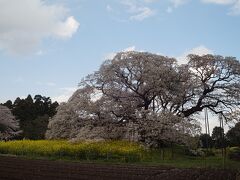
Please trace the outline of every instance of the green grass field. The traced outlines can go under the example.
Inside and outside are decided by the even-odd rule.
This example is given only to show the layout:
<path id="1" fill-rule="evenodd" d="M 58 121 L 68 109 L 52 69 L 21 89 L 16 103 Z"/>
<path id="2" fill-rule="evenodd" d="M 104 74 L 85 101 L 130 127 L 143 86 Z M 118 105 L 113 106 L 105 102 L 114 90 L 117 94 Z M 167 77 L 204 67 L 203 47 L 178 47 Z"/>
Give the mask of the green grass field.
<path id="1" fill-rule="evenodd" d="M 87 162 L 110 163 L 130 163 L 150 165 L 161 165 L 178 167 L 183 168 L 188 168 L 192 167 L 199 168 L 223 168 L 223 159 L 221 155 L 220 150 L 213 150 L 215 155 L 207 157 L 195 157 L 186 155 L 184 147 L 179 146 L 175 146 L 174 149 L 166 148 L 159 150 L 151 150 L 147 149 L 140 145 L 136 143 L 132 143 L 125 141 L 117 141 L 95 142 L 84 142 L 72 143 L 67 141 L 61 140 L 39 140 L 35 141 L 31 140 L 20 140 L 16 141 L 10 141 L 6 142 L 0 141 L 0 154 L 9 155 L 13 155 L 22 156 L 30 158 L 43 158 L 57 160 L 62 159 L 60 160 L 81 161 Z M 225 167 L 227 168 L 240 169 L 240 162 L 231 160 L 227 158 L 225 162 Z"/>
<path id="2" fill-rule="evenodd" d="M 197 157 L 186 155 L 181 148 L 175 146 L 174 151 L 175 151 L 172 158 L 172 150 L 168 148 L 165 149 L 164 156 L 165 156 L 163 159 L 162 152 L 160 151 L 152 151 L 146 160 L 140 163 L 152 165 L 160 165 L 171 166 L 181 168 L 217 168 L 240 169 L 240 161 L 235 161 L 231 160 L 227 157 L 225 160 L 225 164 L 224 164 L 222 155 L 220 151 L 220 150 L 213 149 L 212 151 L 214 151 L 215 155 L 206 157 L 205 156 L 201 157 Z"/>

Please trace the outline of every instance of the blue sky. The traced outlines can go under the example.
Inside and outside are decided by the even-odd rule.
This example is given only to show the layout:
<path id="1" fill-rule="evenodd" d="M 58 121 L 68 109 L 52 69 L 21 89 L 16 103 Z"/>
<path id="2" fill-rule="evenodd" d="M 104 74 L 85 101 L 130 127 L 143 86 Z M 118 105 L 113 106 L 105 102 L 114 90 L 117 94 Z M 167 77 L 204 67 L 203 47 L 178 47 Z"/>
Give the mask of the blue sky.
<path id="1" fill-rule="evenodd" d="M 126 50 L 148 51 L 178 58 L 180 62 L 184 62 L 184 57 L 189 53 L 205 54 L 211 53 L 240 58 L 240 35 L 240 0 L 70 0 L 0 0 L 0 79 L 1 85 L 0 94 L 0 102 L 4 102 L 9 99 L 13 100 L 17 97 L 24 97 L 30 94 L 38 94 L 49 96 L 54 100 L 64 101 L 73 93 L 81 79 L 98 68 L 105 59 L 113 56 L 115 52 Z"/>

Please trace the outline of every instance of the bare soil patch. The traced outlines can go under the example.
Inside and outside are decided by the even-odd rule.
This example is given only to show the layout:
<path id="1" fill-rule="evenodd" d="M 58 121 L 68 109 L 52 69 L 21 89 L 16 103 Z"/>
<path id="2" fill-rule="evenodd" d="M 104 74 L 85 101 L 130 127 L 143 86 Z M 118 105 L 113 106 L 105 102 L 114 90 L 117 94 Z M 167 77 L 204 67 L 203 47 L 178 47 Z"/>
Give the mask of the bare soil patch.
<path id="1" fill-rule="evenodd" d="M 183 169 L 166 167 L 152 166 L 128 165 L 122 165 L 102 164 L 70 162 L 60 161 L 39 160 L 23 159 L 25 158 L 0 156 L 0 180 L 93 180 L 91 179 L 99 180 L 119 180 L 117 179 L 126 180 L 153 180 L 157 179 L 166 180 L 233 180 L 237 179 L 237 172 L 233 170 L 207 169 Z"/>

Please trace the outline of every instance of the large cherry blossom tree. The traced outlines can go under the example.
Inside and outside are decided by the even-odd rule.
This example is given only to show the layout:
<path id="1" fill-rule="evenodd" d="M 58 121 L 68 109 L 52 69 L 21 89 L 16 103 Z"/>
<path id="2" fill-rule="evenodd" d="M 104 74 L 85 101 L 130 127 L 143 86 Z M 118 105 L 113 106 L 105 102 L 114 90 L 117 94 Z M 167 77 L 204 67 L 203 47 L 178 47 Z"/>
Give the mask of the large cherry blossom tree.
<path id="1" fill-rule="evenodd" d="M 85 77 L 80 83 L 80 88 L 74 94 L 67 103 L 59 107 L 57 115 L 50 121 L 47 136 L 50 138 L 62 137 L 73 138 L 79 137 L 84 138 L 88 133 L 94 132 L 96 137 L 107 138 L 127 138 L 145 142 L 151 140 L 166 140 L 175 142 L 184 141 L 184 137 L 199 132 L 199 125 L 194 119 L 194 115 L 199 113 L 205 108 L 216 114 L 222 114 L 226 120 L 239 120 L 240 96 L 240 65 L 239 61 L 232 57 L 226 57 L 211 55 L 197 56 L 199 55 L 188 55 L 188 64 L 178 65 L 176 59 L 144 52 L 119 52 L 112 60 L 108 60 L 103 63 L 99 70 Z M 85 131 L 85 135 L 81 134 Z"/>

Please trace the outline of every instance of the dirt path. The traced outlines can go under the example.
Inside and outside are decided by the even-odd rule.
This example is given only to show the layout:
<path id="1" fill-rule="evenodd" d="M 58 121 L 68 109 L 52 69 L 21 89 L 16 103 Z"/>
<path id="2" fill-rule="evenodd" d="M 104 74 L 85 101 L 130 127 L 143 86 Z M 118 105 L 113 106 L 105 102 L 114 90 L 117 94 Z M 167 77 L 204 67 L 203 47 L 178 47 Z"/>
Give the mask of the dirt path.
<path id="1" fill-rule="evenodd" d="M 91 164 L 87 164 L 57 161 L 37 160 L 32 160 L 20 158 L 12 157 L 0 157 L 0 180 L 88 180 L 93 179 L 98 180 L 116 180 L 120 179 L 125 180 L 153 180 L 157 179 L 170 180 L 236 180 L 236 173 L 232 171 L 197 169 L 182 169 L 162 167 L 152 166 L 123 165 L 113 165 Z"/>

